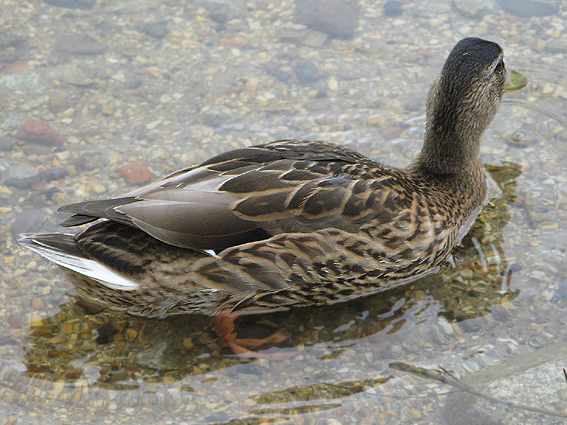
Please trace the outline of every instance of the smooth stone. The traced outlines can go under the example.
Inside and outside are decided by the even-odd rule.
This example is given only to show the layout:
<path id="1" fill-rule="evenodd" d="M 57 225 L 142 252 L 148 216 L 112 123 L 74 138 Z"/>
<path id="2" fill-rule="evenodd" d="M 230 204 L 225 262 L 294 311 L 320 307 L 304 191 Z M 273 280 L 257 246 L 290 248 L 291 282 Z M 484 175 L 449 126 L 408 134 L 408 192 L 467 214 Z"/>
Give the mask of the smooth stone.
<path id="1" fill-rule="evenodd" d="M 463 15 L 476 18 L 480 18 L 486 15 L 493 13 L 496 9 L 496 5 L 494 0 L 453 0 L 453 3 L 456 9 Z"/>
<path id="2" fill-rule="evenodd" d="M 203 123 L 211 127 L 216 128 L 228 125 L 233 124 L 239 121 L 238 116 L 229 108 L 225 106 L 221 105 L 214 105 L 208 111 L 203 114 Z"/>
<path id="3" fill-rule="evenodd" d="M 148 11 L 156 8 L 158 4 L 152 0 L 126 0 L 118 2 L 113 2 L 116 4 L 112 4 L 105 7 L 105 11 L 111 13 L 127 14 Z"/>
<path id="4" fill-rule="evenodd" d="M 3 183 L 7 186 L 15 187 L 19 189 L 26 189 L 30 188 L 33 184 L 38 183 L 40 179 L 38 170 L 34 167 L 30 165 L 26 164 L 15 164 L 6 169 L 5 173 L 2 174 L 5 176 Z"/>
<path id="5" fill-rule="evenodd" d="M 45 3 L 54 6 L 65 8 L 84 10 L 91 10 L 96 2 L 96 0 L 45 0 Z"/>
<path id="6" fill-rule="evenodd" d="M 166 22 L 152 22 L 148 23 L 138 23 L 133 27 L 139 32 L 155 38 L 160 39 L 164 38 L 168 34 L 167 26 Z"/>
<path id="7" fill-rule="evenodd" d="M 46 78 L 59 81 L 63 83 L 69 84 L 77 86 L 88 86 L 92 84 L 93 80 L 77 65 L 73 63 L 67 63 L 54 66 L 47 70 L 46 74 Z"/>
<path id="8" fill-rule="evenodd" d="M 10 232 L 15 240 L 20 234 L 27 233 L 32 233 L 39 232 L 43 230 L 47 221 L 48 213 L 43 209 L 34 208 L 20 212 L 10 226 Z"/>
<path id="9" fill-rule="evenodd" d="M 548 40 L 545 44 L 545 50 L 551 53 L 560 53 L 567 54 L 567 40 L 565 39 L 557 38 L 559 39 L 552 39 Z"/>
<path id="10" fill-rule="evenodd" d="M 131 184 L 141 184 L 146 183 L 152 180 L 152 176 L 145 164 L 141 163 L 129 163 L 131 164 L 126 164 L 119 167 L 114 171 L 116 171 Z"/>
<path id="11" fill-rule="evenodd" d="M 7 113 L 0 125 L 0 129 L 7 131 L 18 130 L 29 118 L 25 113 L 12 111 Z"/>
<path id="12" fill-rule="evenodd" d="M 62 52 L 68 53 L 90 55 L 102 54 L 106 50 L 106 46 L 86 34 L 69 34 L 59 39 L 59 40 L 55 45 L 55 49 Z"/>
<path id="13" fill-rule="evenodd" d="M 290 42 L 298 44 L 302 44 L 311 47 L 318 48 L 322 47 L 328 38 L 327 34 L 317 30 L 306 28 L 301 29 L 286 29 L 279 32 L 278 38 L 283 41 Z"/>
<path id="14" fill-rule="evenodd" d="M 359 10 L 357 2 L 344 0 L 296 0 L 296 17 L 297 21 L 319 31 L 321 31 L 331 35 L 347 37 L 353 37 L 358 26 Z"/>
<path id="15" fill-rule="evenodd" d="M 552 4 L 547 2 L 543 2 L 530 0 L 500 0 L 499 3 L 504 10 L 506 12 L 520 18 L 541 17 L 555 15 L 559 14 L 559 6 L 556 4 Z"/>
<path id="16" fill-rule="evenodd" d="M 237 19 L 243 17 L 246 12 L 246 3 L 242 0 L 207 0 L 205 1 L 201 0 L 196 2 L 196 6 L 203 8 L 208 12 L 210 18 L 216 22 L 221 23 L 225 23 L 233 19 Z"/>
<path id="17" fill-rule="evenodd" d="M 559 343 L 549 345 L 526 354 L 517 355 L 497 364 L 462 378 L 463 383 L 482 393 L 501 400 L 551 410 L 556 410 L 552 406 L 564 406 L 565 380 L 563 372 L 567 355 L 567 345 Z M 473 396 L 465 391 L 453 392 L 448 396 L 443 411 L 444 423 L 454 425 L 494 425 L 498 424 L 517 425 L 524 425 L 528 420 L 532 423 L 543 423 L 547 425 L 563 424 L 565 419 L 538 415 L 534 413 L 500 404 Z"/>
<path id="18" fill-rule="evenodd" d="M 39 95 L 41 96 L 34 97 L 27 99 L 18 105 L 18 107 L 21 111 L 28 112 L 38 108 L 39 107 L 48 103 L 49 96 L 47 95 Z"/>
<path id="19" fill-rule="evenodd" d="M 4 75 L 0 79 L 0 84 L 4 85 L 4 86 L 17 91 L 28 93 L 34 93 L 39 92 L 47 88 L 47 84 L 41 75 L 32 71 L 26 71 L 22 72 Z"/>
<path id="20" fill-rule="evenodd" d="M 60 113 L 64 111 L 68 108 L 67 103 L 68 96 L 64 93 L 60 91 L 56 91 L 49 95 L 48 104 L 49 111 L 53 113 Z"/>
<path id="21" fill-rule="evenodd" d="M 4 136 L 0 138 L 0 151 L 6 151 L 11 150 L 13 146 L 15 146 L 18 142 L 18 140 L 12 137 Z"/>
<path id="22" fill-rule="evenodd" d="M 402 15 L 403 11 L 403 9 L 402 5 L 399 1 L 395 0 L 388 0 L 384 5 L 384 12 L 385 16 L 392 17 L 396 17 Z"/>
<path id="23" fill-rule="evenodd" d="M 28 119 L 17 132 L 15 136 L 18 139 L 30 142 L 42 144 L 48 146 L 59 146 L 63 144 L 64 138 L 56 131 L 46 123 L 43 121 L 35 119 Z"/>
<path id="24" fill-rule="evenodd" d="M 297 78 L 300 83 L 306 84 L 315 82 L 321 78 L 317 66 L 312 62 L 308 60 L 304 59 L 297 62 L 294 70 Z"/>
<path id="25" fill-rule="evenodd" d="M 133 363 L 138 366 L 141 367 L 158 370 L 176 370 L 187 360 L 184 358 L 179 358 L 182 354 L 180 350 L 173 347 L 165 341 L 157 342 L 149 348 L 136 354 L 133 359 Z"/>

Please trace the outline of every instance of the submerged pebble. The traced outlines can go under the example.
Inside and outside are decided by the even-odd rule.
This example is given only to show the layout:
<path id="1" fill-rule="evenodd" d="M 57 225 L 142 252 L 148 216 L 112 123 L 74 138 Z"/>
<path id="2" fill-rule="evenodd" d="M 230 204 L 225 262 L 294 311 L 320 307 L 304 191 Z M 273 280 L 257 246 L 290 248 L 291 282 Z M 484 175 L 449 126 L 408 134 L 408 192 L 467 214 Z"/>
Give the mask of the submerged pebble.
<path id="1" fill-rule="evenodd" d="M 135 163 L 131 164 L 127 164 L 119 167 L 114 171 L 116 171 L 131 184 L 141 184 L 146 183 L 152 180 L 152 176 L 145 164 L 141 163 Z"/>
<path id="2" fill-rule="evenodd" d="M 16 138 L 24 141 L 37 143 L 49 146 L 61 146 L 65 139 L 46 123 L 42 121 L 34 119 L 30 119 L 19 129 L 15 136 Z"/>

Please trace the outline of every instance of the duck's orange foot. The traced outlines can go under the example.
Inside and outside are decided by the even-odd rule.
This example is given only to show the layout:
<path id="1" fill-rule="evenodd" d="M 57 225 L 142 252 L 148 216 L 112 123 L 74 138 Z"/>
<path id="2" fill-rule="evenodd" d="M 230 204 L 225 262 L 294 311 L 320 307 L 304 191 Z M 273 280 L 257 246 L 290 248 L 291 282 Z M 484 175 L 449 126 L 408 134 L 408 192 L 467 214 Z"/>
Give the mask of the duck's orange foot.
<path id="1" fill-rule="evenodd" d="M 218 342 L 221 346 L 228 347 L 239 356 L 249 358 L 257 358 L 277 360 L 287 359 L 293 356 L 293 353 L 261 353 L 251 350 L 256 349 L 268 344 L 277 344 L 287 340 L 290 336 L 289 332 L 282 328 L 264 338 L 237 338 L 234 321 L 241 313 L 225 309 L 213 318 L 213 327 L 219 336 Z"/>

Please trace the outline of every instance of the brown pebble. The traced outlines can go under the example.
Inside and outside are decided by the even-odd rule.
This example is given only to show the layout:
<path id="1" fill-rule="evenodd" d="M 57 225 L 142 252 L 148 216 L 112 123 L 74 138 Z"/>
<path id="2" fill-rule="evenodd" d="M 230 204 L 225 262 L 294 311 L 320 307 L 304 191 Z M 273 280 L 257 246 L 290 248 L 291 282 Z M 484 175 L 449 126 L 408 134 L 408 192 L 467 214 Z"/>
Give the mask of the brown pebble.
<path id="1" fill-rule="evenodd" d="M 40 172 L 39 175 L 42 181 L 47 182 L 55 180 L 58 180 L 65 177 L 69 175 L 69 170 L 65 167 L 57 167 L 59 168 L 54 168 L 45 170 Z"/>
<path id="2" fill-rule="evenodd" d="M 60 135 L 45 122 L 34 119 L 30 119 L 19 129 L 15 136 L 18 139 L 30 142 L 38 143 L 49 146 L 58 146 L 62 145 L 64 140 L 62 136 Z"/>
<path id="3" fill-rule="evenodd" d="M 403 129 L 397 126 L 392 126 L 394 127 L 388 127 L 382 130 L 385 137 L 389 140 L 392 140 L 398 138 L 403 133 Z"/>
<path id="4" fill-rule="evenodd" d="M 40 298 L 34 298 L 32 302 L 32 306 L 35 310 L 39 310 L 44 308 L 45 306 L 43 300 Z"/>
<path id="5" fill-rule="evenodd" d="M 105 104 L 105 105 L 102 106 L 101 113 L 108 116 L 113 114 L 113 111 L 111 107 Z"/>
<path id="6" fill-rule="evenodd" d="M 131 184 L 142 184 L 151 181 L 152 177 L 151 173 L 146 166 L 142 163 L 133 163 L 131 164 L 127 164 L 119 167 L 115 170 Z"/>
<path id="7" fill-rule="evenodd" d="M 49 96 L 48 105 L 49 111 L 53 113 L 60 113 L 64 111 L 68 108 L 67 104 L 67 100 L 68 96 L 62 92 L 58 91 L 53 93 Z"/>

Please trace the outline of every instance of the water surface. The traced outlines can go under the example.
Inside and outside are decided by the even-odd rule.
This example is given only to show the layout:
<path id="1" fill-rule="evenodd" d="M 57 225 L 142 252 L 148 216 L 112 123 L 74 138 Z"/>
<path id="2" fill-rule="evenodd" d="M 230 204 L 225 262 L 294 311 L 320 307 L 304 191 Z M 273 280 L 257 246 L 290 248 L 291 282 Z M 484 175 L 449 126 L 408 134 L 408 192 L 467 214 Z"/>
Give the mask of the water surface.
<path id="1" fill-rule="evenodd" d="M 381 2 L 361 1 L 356 30 L 352 37 L 333 37 L 303 45 L 305 26 L 298 25 L 292 1 L 220 2 L 212 12 L 203 2 L 164 1 L 68 2 L 90 10 L 57 6 L 53 2 L 1 2 L 0 128 L 2 132 L 0 207 L 1 250 L 0 313 L 5 324 L 0 332 L 0 424 L 199 423 L 353 423 L 438 424 L 445 416 L 447 386 L 391 369 L 390 362 L 402 362 L 426 368 L 442 366 L 464 377 L 565 340 L 567 205 L 567 115 L 565 3 L 545 17 L 513 8 L 521 3 L 501 2 L 483 17 L 468 17 L 450 3 L 424 2 Z M 254 334 L 282 326 L 291 336 L 286 342 L 263 350 L 277 359 L 243 359 L 218 346 L 209 318 L 194 316 L 157 321 L 90 311 L 75 303 L 73 290 L 61 271 L 12 243 L 19 232 L 56 230 L 61 217 L 55 211 L 59 205 L 83 199 L 119 195 L 135 188 L 115 169 L 126 164 L 143 163 L 156 178 L 227 150 L 282 138 L 325 140 L 344 144 L 385 163 L 404 167 L 419 150 L 424 127 L 425 95 L 453 45 L 466 35 L 492 39 L 504 47 L 508 68 L 520 70 L 531 81 L 523 91 L 508 94 L 484 139 L 482 159 L 501 193 L 486 207 L 450 263 L 438 274 L 409 285 L 347 304 L 248 318 L 239 324 Z M 31 118 L 45 121 L 64 141 L 56 146 L 8 140 Z M 497 406 L 511 413 L 500 423 L 543 423 L 553 419 Z M 545 383 L 532 383 L 535 392 L 543 392 Z M 558 411 L 567 407 L 556 403 L 544 407 Z"/>

